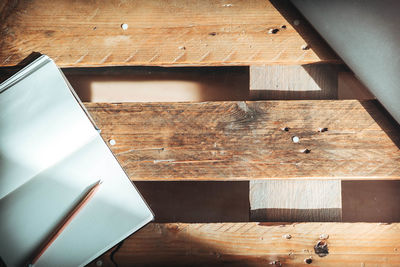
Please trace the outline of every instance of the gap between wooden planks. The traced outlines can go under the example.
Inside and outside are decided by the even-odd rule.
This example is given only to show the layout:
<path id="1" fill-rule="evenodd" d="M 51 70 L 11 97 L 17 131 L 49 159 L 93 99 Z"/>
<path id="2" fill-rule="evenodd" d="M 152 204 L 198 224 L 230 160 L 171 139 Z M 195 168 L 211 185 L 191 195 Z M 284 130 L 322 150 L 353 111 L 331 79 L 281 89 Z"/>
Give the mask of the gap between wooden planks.
<path id="1" fill-rule="evenodd" d="M 213 265 L 258 266 L 288 266 L 306 265 L 305 260 L 311 259 L 311 266 L 400 266 L 400 224 L 356 223 L 300 223 L 296 224 L 274 223 L 230 223 L 184 224 L 180 223 L 158 224 L 152 223 L 143 228 L 126 240 L 120 248 L 115 253 L 113 257 L 118 266 L 208 266 Z M 94 266 L 100 262 L 104 266 L 114 266 L 110 260 L 111 250 L 90 264 Z M 316 253 L 315 246 L 321 241 L 328 245 L 322 249 L 322 242 L 317 247 L 317 251 L 320 255 Z"/>
<path id="2" fill-rule="evenodd" d="M 328 62 L 337 63 L 342 62 L 329 47 L 288 1 L 241 0 L 223 1 L 206 0 L 202 1 L 193 0 L 185 1 L 152 0 L 124 1 L 120 0 L 74 1 L 20 0 L 22 1 L 6 1 L 0 5 L 0 66 L 11 66 L 17 64 L 34 51 L 49 55 L 60 67 L 73 66 L 156 65 L 220 65 L 289 64 L 303 64 L 319 62 Z M 122 30 L 121 24 L 128 24 L 128 29 Z"/>
<path id="3" fill-rule="evenodd" d="M 116 141 L 116 145 L 110 147 L 131 179 L 139 181 L 158 180 L 238 180 L 295 178 L 310 179 L 400 179 L 399 129 L 375 101 L 340 100 L 316 101 L 205 102 L 201 103 L 85 103 L 86 107 L 102 131 L 102 135 L 106 142 L 112 139 Z M 297 144 L 291 140 L 296 135 L 300 140 Z M 320 133 L 319 128 L 328 128 Z M 310 153 L 303 153 L 306 148 Z M 287 126 L 288 131 L 283 130 Z"/>

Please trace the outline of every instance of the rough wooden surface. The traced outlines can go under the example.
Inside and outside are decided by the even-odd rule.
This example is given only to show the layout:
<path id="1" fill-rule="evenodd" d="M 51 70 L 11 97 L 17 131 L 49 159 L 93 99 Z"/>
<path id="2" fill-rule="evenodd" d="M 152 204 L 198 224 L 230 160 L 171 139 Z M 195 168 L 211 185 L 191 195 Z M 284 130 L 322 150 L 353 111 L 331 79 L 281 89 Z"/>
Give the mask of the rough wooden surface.
<path id="1" fill-rule="evenodd" d="M 315 99 L 337 99 L 338 95 L 338 72 L 342 66 L 331 64 L 310 64 L 308 65 L 295 65 L 291 66 L 283 65 L 255 66 L 250 66 L 250 98 L 256 100 L 297 100 L 302 99 L 306 100 Z"/>
<path id="2" fill-rule="evenodd" d="M 336 180 L 250 180 L 250 220 L 255 221 L 289 221 L 293 222 L 328 221 L 341 221 L 341 182 Z M 337 99 L 338 91 L 338 72 L 344 66 L 329 64 L 310 64 L 306 65 L 282 65 L 250 66 L 250 84 L 249 99 L 254 100 L 284 100 Z"/>
<path id="3" fill-rule="evenodd" d="M 86 103 L 87 108 L 102 131 L 102 136 L 106 141 L 113 139 L 117 142 L 111 149 L 132 180 L 238 180 L 282 178 L 392 179 L 400 179 L 400 170 L 399 131 L 385 115 L 375 101 L 362 102 L 350 100 L 341 101 L 280 101 L 234 102 L 172 103 L 126 103 L 120 104 L 98 103 Z M 300 141 L 296 144 L 292 140 L 292 136 L 298 136 Z M 328 128 L 320 133 L 319 128 Z M 288 126 L 288 131 L 281 130 Z"/>
<path id="4" fill-rule="evenodd" d="M 400 224 L 354 223 L 301 223 L 297 224 L 247 223 L 186 224 L 175 224 L 150 224 L 126 240 L 120 248 L 113 256 L 113 260 L 120 266 L 204 266 L 219 265 L 252 266 L 305 266 L 305 259 L 312 259 L 310 266 L 400 266 Z M 91 266 L 97 266 L 99 259 L 104 266 L 114 266 L 110 260 L 110 251 L 93 262 Z M 314 248 L 320 240 L 325 242 L 328 250 L 326 254 L 317 255 Z"/>
<path id="5" fill-rule="evenodd" d="M 338 222 L 342 221 L 341 180 L 271 180 L 267 181 L 253 180 L 250 183 L 250 221 L 264 221 L 275 222 L 279 221 L 302 222 Z"/>
<path id="6" fill-rule="evenodd" d="M 199 1 L 195 0 L 183 1 L 154 0 L 126 1 L 118 0 L 72 1 L 56 0 L 52 1 L 42 0 L 7 0 L 0 5 L 0 66 L 8 66 L 17 64 L 32 52 L 38 52 L 46 54 L 53 58 L 59 66 L 165 65 L 220 65 L 225 64 L 246 65 L 279 63 L 284 64 L 301 64 L 317 62 L 340 62 L 338 58 L 326 44 L 304 20 L 288 1 L 238 0 L 229 1 L 215 0 Z M 127 30 L 122 29 L 123 22 L 129 26 Z M 308 43 L 309 49 L 301 48 Z"/>

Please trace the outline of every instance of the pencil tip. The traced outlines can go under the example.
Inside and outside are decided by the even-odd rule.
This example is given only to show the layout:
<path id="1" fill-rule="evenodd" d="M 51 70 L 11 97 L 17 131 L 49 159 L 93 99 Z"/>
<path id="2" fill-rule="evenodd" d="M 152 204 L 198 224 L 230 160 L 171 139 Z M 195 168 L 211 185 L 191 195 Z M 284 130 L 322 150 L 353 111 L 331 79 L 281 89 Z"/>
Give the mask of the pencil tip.
<path id="1" fill-rule="evenodd" d="M 101 178 L 98 182 L 98 184 L 102 184 L 103 182 L 103 180 Z"/>

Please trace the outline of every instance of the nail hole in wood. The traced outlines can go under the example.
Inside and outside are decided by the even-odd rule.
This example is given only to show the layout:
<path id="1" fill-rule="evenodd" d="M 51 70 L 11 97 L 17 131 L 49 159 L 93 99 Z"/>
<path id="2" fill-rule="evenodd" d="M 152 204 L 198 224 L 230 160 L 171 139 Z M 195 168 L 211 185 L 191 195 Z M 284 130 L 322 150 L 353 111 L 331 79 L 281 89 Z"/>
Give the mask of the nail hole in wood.
<path id="1" fill-rule="evenodd" d="M 289 127 L 284 127 L 283 126 L 282 131 L 284 131 L 288 132 L 289 131 Z"/>
<path id="2" fill-rule="evenodd" d="M 292 140 L 294 143 L 298 143 L 300 139 L 299 138 L 298 136 L 294 136 L 293 135 Z"/>
<path id="3" fill-rule="evenodd" d="M 293 237 L 289 234 L 285 234 L 283 237 L 286 239 L 290 239 Z"/>
<path id="4" fill-rule="evenodd" d="M 308 149 L 304 149 L 300 152 L 307 154 L 311 152 L 312 151 Z"/>
<path id="5" fill-rule="evenodd" d="M 311 258 L 307 258 L 303 261 L 307 264 L 311 264 L 312 263 L 312 259 Z"/>
<path id="6" fill-rule="evenodd" d="M 270 265 L 281 266 L 282 266 L 281 262 L 279 261 L 272 261 L 271 260 Z"/>
<path id="7" fill-rule="evenodd" d="M 269 29 L 268 33 L 271 34 L 275 34 L 279 32 L 279 29 L 275 28 L 273 29 Z"/>
<path id="8" fill-rule="evenodd" d="M 318 241 L 314 248 L 315 254 L 316 254 L 321 257 L 324 257 L 328 255 L 329 253 L 328 247 L 328 243 L 324 240 L 320 240 L 322 241 Z"/>
<path id="9" fill-rule="evenodd" d="M 320 132 L 324 132 L 328 131 L 328 128 L 319 128 L 318 132 L 319 131 Z"/>

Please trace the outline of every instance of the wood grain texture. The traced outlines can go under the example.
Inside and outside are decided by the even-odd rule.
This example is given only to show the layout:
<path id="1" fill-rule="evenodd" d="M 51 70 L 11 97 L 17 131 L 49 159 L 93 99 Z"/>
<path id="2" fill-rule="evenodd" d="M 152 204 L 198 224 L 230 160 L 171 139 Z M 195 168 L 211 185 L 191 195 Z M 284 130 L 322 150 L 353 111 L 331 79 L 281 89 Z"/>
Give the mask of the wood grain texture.
<path id="1" fill-rule="evenodd" d="M 301 222 L 338 222 L 342 221 L 341 180 L 271 180 L 267 181 L 253 180 L 250 183 L 250 221 L 263 221 L 276 222 L 280 221 Z"/>
<path id="2" fill-rule="evenodd" d="M 226 64 L 243 65 L 266 64 L 301 64 L 317 62 L 341 62 L 338 58 L 313 29 L 303 20 L 300 15 L 288 1 L 239 0 L 227 1 L 222 0 L 214 1 L 147 0 L 131 1 L 113 0 L 77 1 L 53 0 L 21 0 L 19 1 L 7 1 L 0 6 L 0 29 L 2 38 L 0 40 L 0 66 L 8 66 L 17 64 L 32 52 L 39 52 L 51 56 L 59 66 L 168 65 L 219 65 Z M 122 29 L 123 22 L 129 25 L 127 30 Z M 301 49 L 304 44 L 309 44 L 310 49 Z M 268 33 L 273 29 L 279 30 L 274 34 Z"/>
<path id="3" fill-rule="evenodd" d="M 306 100 L 315 99 L 337 99 L 338 95 L 338 72 L 342 66 L 331 64 L 311 64 L 307 65 L 295 65 L 291 66 L 285 65 L 250 66 L 250 99 L 259 100 L 298 100 L 302 99 Z"/>
<path id="4" fill-rule="evenodd" d="M 238 180 L 282 178 L 388 179 L 400 179 L 399 129 L 394 127 L 391 120 L 385 116 L 380 107 L 375 101 L 366 101 L 344 100 L 342 101 L 280 101 L 234 102 L 172 103 L 85 103 L 87 108 L 102 131 L 102 136 L 106 141 L 113 139 L 117 142 L 111 149 L 129 176 L 133 180 Z M 293 143 L 292 136 L 298 136 L 301 142 Z M 319 132 L 319 128 L 328 128 L 326 132 Z M 308 149 L 310 153 L 304 153 L 304 149 Z M 289 131 L 281 130 L 288 126 Z"/>
<path id="5" fill-rule="evenodd" d="M 136 233 L 125 241 L 122 246 L 114 255 L 114 261 L 120 266 L 212 266 L 216 265 L 253 266 L 306 266 L 304 260 L 309 258 L 313 261 L 309 266 L 400 266 L 400 224 L 338 223 L 301 223 L 297 224 L 247 223 L 184 224 L 174 223 L 172 224 L 150 224 Z M 320 240 L 321 235 L 325 234 L 328 254 L 322 257 L 316 254 L 314 248 Z M 96 266 L 96 261 L 101 260 L 104 266 L 114 266 L 110 260 L 110 251 L 93 262 L 91 266 Z M 290 239 L 285 237 L 290 235 Z"/>
<path id="6" fill-rule="evenodd" d="M 292 222 L 329 221 L 341 221 L 341 189 L 339 180 L 250 180 L 250 220 L 255 221 L 288 221 Z M 337 99 L 338 89 L 338 72 L 344 66 L 329 64 L 310 64 L 306 65 L 282 65 L 250 66 L 250 88 L 249 95 L 251 100 L 284 100 Z"/>

